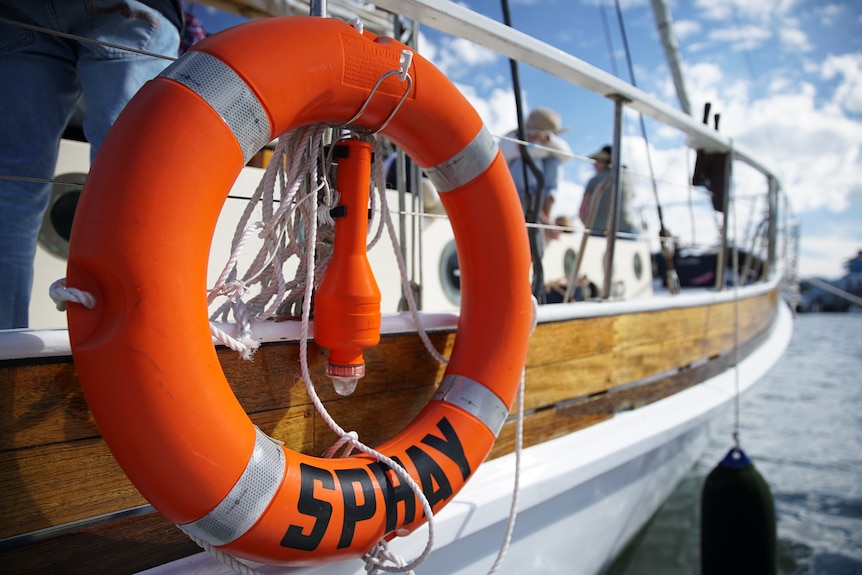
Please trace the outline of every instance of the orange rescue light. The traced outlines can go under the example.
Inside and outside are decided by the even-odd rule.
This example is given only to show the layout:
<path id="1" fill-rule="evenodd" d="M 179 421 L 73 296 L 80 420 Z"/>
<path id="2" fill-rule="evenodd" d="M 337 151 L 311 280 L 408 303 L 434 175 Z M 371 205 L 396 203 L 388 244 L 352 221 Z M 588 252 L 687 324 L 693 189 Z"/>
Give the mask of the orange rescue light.
<path id="1" fill-rule="evenodd" d="M 347 140 L 338 144 L 336 149 L 337 167 L 337 188 L 340 194 L 340 203 L 335 214 L 335 231 L 333 255 L 315 295 L 314 312 L 314 338 L 317 344 L 329 349 L 330 355 L 326 373 L 332 378 L 336 392 L 344 396 L 353 392 L 359 379 L 366 373 L 362 351 L 379 343 L 381 318 L 380 309 L 381 295 L 366 255 L 366 244 L 372 147 L 369 143 L 356 140 Z"/>

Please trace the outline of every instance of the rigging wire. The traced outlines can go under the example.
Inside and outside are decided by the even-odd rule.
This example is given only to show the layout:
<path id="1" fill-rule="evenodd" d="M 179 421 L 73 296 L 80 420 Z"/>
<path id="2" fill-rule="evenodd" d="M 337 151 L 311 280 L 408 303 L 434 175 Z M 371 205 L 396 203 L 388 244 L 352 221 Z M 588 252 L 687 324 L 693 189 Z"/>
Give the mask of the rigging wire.
<path id="1" fill-rule="evenodd" d="M 607 13 L 607 6 L 604 0 L 602 0 L 602 6 L 600 12 L 608 49 L 610 65 L 614 76 L 618 77 L 620 76 L 618 71 L 615 54 L 616 52 L 611 33 Z"/>
<path id="2" fill-rule="evenodd" d="M 740 285 L 739 270 L 739 259 L 738 242 L 734 242 L 732 250 L 733 282 L 734 295 L 733 299 L 734 305 L 734 336 L 733 357 L 734 381 L 734 420 L 732 436 L 736 449 L 740 449 L 740 371 L 739 364 L 741 359 L 740 352 L 740 302 L 739 289 Z M 737 216 L 737 203 L 731 197 L 728 209 L 732 216 L 734 224 L 734 233 L 736 236 Z"/>

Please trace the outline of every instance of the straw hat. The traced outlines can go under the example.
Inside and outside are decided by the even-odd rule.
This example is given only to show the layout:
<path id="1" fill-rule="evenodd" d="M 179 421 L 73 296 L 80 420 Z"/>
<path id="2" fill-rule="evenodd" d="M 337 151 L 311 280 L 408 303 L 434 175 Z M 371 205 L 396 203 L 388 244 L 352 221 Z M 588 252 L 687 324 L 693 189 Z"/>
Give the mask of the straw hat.
<path id="1" fill-rule="evenodd" d="M 526 125 L 527 131 L 535 132 L 542 131 L 548 131 L 557 134 L 565 132 L 570 128 L 561 125 L 561 116 L 555 111 L 544 107 L 540 107 L 531 111 L 527 120 Z"/>

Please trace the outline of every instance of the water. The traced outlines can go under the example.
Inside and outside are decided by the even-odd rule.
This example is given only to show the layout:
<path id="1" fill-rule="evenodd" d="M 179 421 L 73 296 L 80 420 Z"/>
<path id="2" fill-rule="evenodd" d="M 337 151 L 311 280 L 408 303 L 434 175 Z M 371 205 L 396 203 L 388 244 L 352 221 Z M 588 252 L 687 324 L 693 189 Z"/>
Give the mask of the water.
<path id="1" fill-rule="evenodd" d="M 776 506 L 779 564 L 780 575 L 862 575 L 862 313 L 808 314 L 797 316 L 789 348 L 775 368 L 741 400 L 741 445 L 771 487 Z M 714 438 L 712 445 L 635 542 L 610 570 L 609 575 L 692 575 L 700 572 L 699 557 L 700 492 L 705 478 L 732 445 L 732 419 L 717 427 L 728 432 Z"/>

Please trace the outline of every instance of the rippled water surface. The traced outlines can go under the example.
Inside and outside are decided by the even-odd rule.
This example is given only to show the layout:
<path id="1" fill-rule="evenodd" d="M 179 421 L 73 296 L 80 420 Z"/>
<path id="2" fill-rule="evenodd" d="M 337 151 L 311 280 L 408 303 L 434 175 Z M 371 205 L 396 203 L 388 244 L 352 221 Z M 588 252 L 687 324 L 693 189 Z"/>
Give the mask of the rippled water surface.
<path id="1" fill-rule="evenodd" d="M 862 313 L 839 314 L 809 314 L 797 316 L 789 348 L 775 368 L 741 400 L 741 445 L 772 489 L 776 506 L 780 574 L 862 575 Z M 613 575 L 669 574 L 689 575 L 699 573 L 699 548 L 700 492 L 706 476 L 731 446 L 732 419 L 717 426 L 719 433 L 697 465 L 687 476 L 632 547 L 609 572 Z"/>

